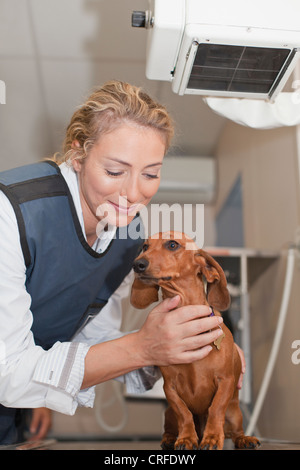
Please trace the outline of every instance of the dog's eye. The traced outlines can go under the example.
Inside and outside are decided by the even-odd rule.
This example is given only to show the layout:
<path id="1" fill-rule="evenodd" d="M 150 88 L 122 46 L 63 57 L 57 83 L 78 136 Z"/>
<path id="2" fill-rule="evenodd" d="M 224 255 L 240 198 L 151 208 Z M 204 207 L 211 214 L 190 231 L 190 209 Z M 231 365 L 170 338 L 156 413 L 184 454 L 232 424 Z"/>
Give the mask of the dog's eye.
<path id="1" fill-rule="evenodd" d="M 167 249 L 173 251 L 177 250 L 180 246 L 179 243 L 173 240 L 169 240 L 171 241 L 168 241 L 165 245 Z"/>
<path id="2" fill-rule="evenodd" d="M 148 244 L 144 244 L 142 250 L 142 252 L 144 252 L 148 250 L 149 246 Z"/>

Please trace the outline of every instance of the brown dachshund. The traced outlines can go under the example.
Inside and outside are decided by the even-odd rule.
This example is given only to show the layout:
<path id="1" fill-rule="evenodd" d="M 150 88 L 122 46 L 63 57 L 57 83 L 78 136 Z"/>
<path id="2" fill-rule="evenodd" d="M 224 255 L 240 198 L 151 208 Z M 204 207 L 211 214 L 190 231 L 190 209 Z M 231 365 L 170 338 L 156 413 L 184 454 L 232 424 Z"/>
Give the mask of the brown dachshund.
<path id="1" fill-rule="evenodd" d="M 242 424 L 242 415 L 239 405 L 237 385 L 241 371 L 241 361 L 231 333 L 226 326 L 222 324 L 223 335 L 214 343 L 212 351 L 205 358 L 190 364 L 181 364 L 160 367 L 164 380 L 164 389 L 169 406 L 165 414 L 165 430 L 161 444 L 162 449 L 222 449 L 225 437 L 232 438 L 236 448 L 257 448 L 260 442 L 254 437 L 248 437 L 244 435 Z M 214 314 L 220 316 L 219 310 L 226 310 L 230 303 L 230 297 L 224 272 L 217 262 L 206 252 L 196 247 L 193 241 L 184 234 L 176 232 L 168 232 L 150 237 L 143 246 L 143 250 L 134 263 L 135 279 L 132 287 L 131 302 L 136 308 L 144 308 L 158 300 L 158 292 L 160 287 L 164 299 L 179 294 L 181 298 L 181 305 L 208 305 L 215 309 Z M 203 276 L 206 280 L 206 289 Z"/>

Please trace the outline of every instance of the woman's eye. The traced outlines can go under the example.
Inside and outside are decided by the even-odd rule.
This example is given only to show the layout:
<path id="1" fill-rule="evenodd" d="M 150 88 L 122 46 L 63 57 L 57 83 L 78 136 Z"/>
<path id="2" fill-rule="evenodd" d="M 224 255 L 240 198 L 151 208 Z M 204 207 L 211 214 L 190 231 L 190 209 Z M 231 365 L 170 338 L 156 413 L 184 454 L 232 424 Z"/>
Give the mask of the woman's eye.
<path id="1" fill-rule="evenodd" d="M 174 251 L 176 250 L 180 247 L 179 243 L 173 240 L 169 241 L 165 244 L 166 248 L 172 251 Z"/>
<path id="2" fill-rule="evenodd" d="M 146 178 L 151 179 L 157 179 L 160 177 L 157 175 L 149 174 L 145 174 Z"/>
<path id="3" fill-rule="evenodd" d="M 120 176 L 124 173 L 121 171 L 117 172 L 113 172 L 109 170 L 106 170 L 106 174 L 109 176 L 118 177 L 116 176 Z"/>

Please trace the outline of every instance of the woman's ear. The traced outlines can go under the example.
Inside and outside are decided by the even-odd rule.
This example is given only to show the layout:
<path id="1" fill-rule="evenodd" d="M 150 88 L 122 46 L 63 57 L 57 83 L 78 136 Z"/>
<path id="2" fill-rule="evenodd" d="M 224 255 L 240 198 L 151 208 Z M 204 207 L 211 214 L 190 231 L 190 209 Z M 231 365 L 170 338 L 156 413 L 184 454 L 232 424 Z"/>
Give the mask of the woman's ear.
<path id="1" fill-rule="evenodd" d="M 80 148 L 80 143 L 77 141 L 79 140 L 74 140 L 71 145 L 71 147 L 73 150 L 73 154 L 70 158 L 72 165 L 75 171 L 76 172 L 80 172 L 82 167 L 82 164 L 81 159 L 76 158 L 76 156 L 78 157 L 77 153 L 76 153 L 79 148 Z"/>
<path id="2" fill-rule="evenodd" d="M 230 296 L 229 292 L 227 288 L 227 281 L 223 270 L 216 260 L 203 250 L 198 250 L 195 256 L 195 260 L 199 267 L 199 272 L 206 278 L 207 282 L 207 300 L 210 305 L 218 310 L 223 311 L 229 307 L 230 303 Z"/>
<path id="3" fill-rule="evenodd" d="M 157 286 L 147 285 L 137 278 L 136 277 L 132 285 L 131 294 L 131 303 L 135 308 L 142 309 L 147 307 L 154 302 L 158 301 L 158 293 L 159 287 Z"/>

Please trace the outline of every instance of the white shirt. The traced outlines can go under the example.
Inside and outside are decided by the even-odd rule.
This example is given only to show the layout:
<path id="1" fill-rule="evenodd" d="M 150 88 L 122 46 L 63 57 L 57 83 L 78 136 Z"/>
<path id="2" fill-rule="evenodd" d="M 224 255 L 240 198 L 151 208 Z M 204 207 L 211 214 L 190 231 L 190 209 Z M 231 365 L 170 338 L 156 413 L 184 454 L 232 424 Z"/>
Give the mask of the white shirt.
<path id="1" fill-rule="evenodd" d="M 94 400 L 94 387 L 84 390 L 80 390 L 84 374 L 84 360 L 90 346 L 110 339 L 114 339 L 123 335 L 120 331 L 122 314 L 121 301 L 128 296 L 133 278 L 132 272 L 127 276 L 102 310 L 71 342 L 57 342 L 47 351 L 36 345 L 31 330 L 33 318 L 30 310 L 31 298 L 25 287 L 26 269 L 19 238 L 19 232 L 14 210 L 5 195 L 0 190 L 0 342 L 0 403 L 6 407 L 27 408 L 45 407 L 67 414 L 74 414 L 78 405 L 92 407 Z M 139 393 L 146 390 L 144 382 L 153 383 L 158 379 L 156 368 L 145 368 L 142 370 L 134 371 L 118 379 L 124 382 L 129 393 Z M 76 174 L 68 165 L 62 164 L 60 168 L 71 192 L 83 233 L 85 233 Z M 111 229 L 105 236 L 98 239 L 93 247 L 97 252 L 104 251 L 114 234 L 116 229 Z"/>

